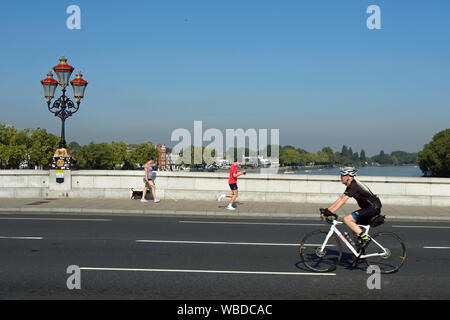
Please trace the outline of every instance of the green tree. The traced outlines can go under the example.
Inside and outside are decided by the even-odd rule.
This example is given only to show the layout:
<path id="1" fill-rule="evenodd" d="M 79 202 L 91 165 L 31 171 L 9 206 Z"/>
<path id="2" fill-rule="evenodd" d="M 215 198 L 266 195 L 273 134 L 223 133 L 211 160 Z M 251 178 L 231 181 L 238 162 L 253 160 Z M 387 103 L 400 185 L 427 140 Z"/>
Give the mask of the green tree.
<path id="1" fill-rule="evenodd" d="M 352 147 L 349 147 L 348 151 L 348 155 L 350 158 L 351 160 L 353 156 L 353 152 Z"/>
<path id="2" fill-rule="evenodd" d="M 312 154 L 305 151 L 301 149 L 300 149 L 296 151 L 298 151 L 300 155 L 299 161 L 299 165 L 301 166 L 305 166 L 309 164 L 309 163 L 313 163 L 317 161 L 318 160 L 315 154 Z"/>
<path id="3" fill-rule="evenodd" d="M 195 146 L 191 145 L 180 152 L 179 156 L 178 164 L 188 166 L 193 168 L 197 165 L 200 165 L 199 161 L 201 161 L 201 165 L 205 165 L 214 163 L 215 154 L 215 150 L 211 149 L 207 149 L 203 146 Z M 183 162 L 183 155 L 188 154 L 190 153 L 190 158 L 189 162 Z M 237 148 L 230 148 L 229 153 L 234 152 L 237 154 Z M 201 159 L 195 159 L 196 154 L 201 155 Z M 243 149 L 242 152 L 246 152 Z"/>
<path id="4" fill-rule="evenodd" d="M 390 164 L 392 164 L 392 160 L 390 156 L 386 154 L 385 154 L 384 150 L 381 150 L 379 155 L 373 156 L 371 159 L 372 162 L 376 162 L 383 165 Z"/>
<path id="5" fill-rule="evenodd" d="M 76 158 L 78 163 L 82 169 L 90 169 L 107 170 L 112 169 L 113 158 L 113 154 L 111 146 L 107 143 L 96 144 L 92 142 L 86 146 L 82 146 L 74 155 Z"/>
<path id="6" fill-rule="evenodd" d="M 343 160 L 342 162 L 342 154 L 340 152 L 336 152 L 334 153 L 335 157 L 335 163 L 340 164 L 342 164 Z"/>
<path id="7" fill-rule="evenodd" d="M 15 169 L 19 168 L 20 164 L 26 160 L 27 150 L 25 145 L 6 145 L 0 144 L 0 167 L 8 169 Z"/>
<path id="8" fill-rule="evenodd" d="M 283 149 L 280 154 L 280 164 L 285 165 L 292 166 L 296 166 L 301 165 L 301 155 L 299 151 L 298 151 L 294 148 L 283 148 Z M 306 162 L 305 159 L 304 162 Z"/>
<path id="9" fill-rule="evenodd" d="M 47 164 L 48 164 L 48 160 L 52 157 L 59 144 L 60 138 L 53 134 L 49 133 L 44 129 L 38 128 L 32 131 L 30 138 L 30 146 L 28 150 L 29 154 L 29 166 L 36 166 L 40 168 Z"/>
<path id="10" fill-rule="evenodd" d="M 321 151 L 325 153 L 326 154 L 328 159 L 327 163 L 332 164 L 336 163 L 337 159 L 336 160 L 336 156 L 331 147 L 327 146 L 328 147 L 324 147 Z"/>
<path id="11" fill-rule="evenodd" d="M 309 162 L 313 162 L 317 164 L 334 164 L 336 159 L 336 157 L 333 151 L 330 147 L 325 147 L 319 151 L 315 154 L 310 154 L 310 157 L 311 161 Z"/>
<path id="12" fill-rule="evenodd" d="M 391 160 L 393 165 L 395 166 L 399 165 L 399 161 L 397 157 L 395 156 L 391 156 Z"/>
<path id="13" fill-rule="evenodd" d="M 314 163 L 319 164 L 325 164 L 330 163 L 329 157 L 327 153 L 322 150 L 320 152 L 319 150 L 316 154 L 312 154 L 312 159 Z"/>
<path id="14" fill-rule="evenodd" d="M 6 126 L 0 123 L 0 167 L 13 169 L 14 168 L 19 168 L 20 164 L 26 160 L 28 160 L 28 150 L 27 146 L 28 142 L 27 135 L 28 130 L 18 132 L 15 128 L 11 126 Z"/>
<path id="15" fill-rule="evenodd" d="M 396 157 L 400 165 L 405 164 L 417 164 L 418 154 L 419 153 L 410 153 L 403 151 L 394 151 L 391 153 L 391 157 Z"/>
<path id="16" fill-rule="evenodd" d="M 328 163 L 328 158 L 327 154 L 322 151 L 318 151 L 316 154 L 312 154 L 311 157 L 314 163 L 319 164 L 324 164 Z"/>
<path id="17" fill-rule="evenodd" d="M 418 162 L 419 166 L 424 173 L 436 177 L 450 177 L 450 129 L 446 129 L 435 134 L 431 142 L 425 145 L 423 150 L 418 154 Z"/>
<path id="18" fill-rule="evenodd" d="M 158 160 L 159 156 L 158 150 L 154 147 L 144 143 L 139 145 L 135 148 L 129 153 L 129 161 L 134 164 L 137 164 L 141 166 L 145 164 L 147 162 L 147 158 L 152 156 L 155 162 Z"/>
<path id="19" fill-rule="evenodd" d="M 355 152 L 352 156 L 352 164 L 355 165 L 359 165 L 360 163 L 360 158 L 358 154 L 358 152 Z"/>
<path id="20" fill-rule="evenodd" d="M 350 146 L 350 150 L 347 146 L 344 145 L 342 148 L 341 153 L 341 164 L 347 165 L 351 165 L 352 163 L 352 159 L 353 153 L 351 148 Z"/>
<path id="21" fill-rule="evenodd" d="M 121 167 L 119 166 L 126 163 L 128 159 L 127 150 L 127 145 L 123 142 L 111 142 L 111 148 L 113 156 L 112 161 L 113 170 L 114 169 Z"/>
<path id="22" fill-rule="evenodd" d="M 74 141 L 75 142 L 70 142 L 68 145 L 68 149 L 72 152 L 78 151 L 81 147 L 82 146 L 78 143 Z"/>
<path id="23" fill-rule="evenodd" d="M 367 159 L 365 151 L 362 149 L 361 148 L 360 157 L 360 161 L 362 165 L 365 165 L 367 161 Z"/>

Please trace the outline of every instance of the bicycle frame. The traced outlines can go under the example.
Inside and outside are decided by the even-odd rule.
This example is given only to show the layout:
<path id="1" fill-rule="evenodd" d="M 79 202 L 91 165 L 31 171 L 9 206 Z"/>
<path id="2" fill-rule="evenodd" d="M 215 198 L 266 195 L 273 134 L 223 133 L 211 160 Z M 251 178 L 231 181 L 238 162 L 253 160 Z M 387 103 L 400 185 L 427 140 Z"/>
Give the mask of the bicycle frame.
<path id="1" fill-rule="evenodd" d="M 380 244 L 371 237 L 369 236 L 372 241 L 384 251 L 381 253 L 375 253 L 363 255 L 360 255 L 350 242 L 346 238 L 337 228 L 338 225 L 342 225 L 345 223 L 335 220 L 334 220 L 331 227 L 329 232 L 326 237 L 324 243 L 322 244 L 321 251 L 323 251 L 327 245 L 328 241 L 334 233 L 340 238 L 356 257 L 363 259 L 378 256 L 385 256 L 389 254 L 387 250 Z M 365 229 L 367 235 L 371 225 L 357 225 L 360 227 Z"/>

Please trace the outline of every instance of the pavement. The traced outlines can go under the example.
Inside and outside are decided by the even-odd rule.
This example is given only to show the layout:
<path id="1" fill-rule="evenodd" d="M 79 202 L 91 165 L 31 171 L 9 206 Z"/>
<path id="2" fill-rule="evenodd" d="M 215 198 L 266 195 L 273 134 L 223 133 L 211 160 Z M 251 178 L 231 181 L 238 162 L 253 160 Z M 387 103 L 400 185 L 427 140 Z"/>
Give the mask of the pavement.
<path id="1" fill-rule="evenodd" d="M 313 203 L 264 202 L 236 201 L 236 211 L 226 211 L 227 201 L 174 200 L 163 200 L 158 204 L 150 200 L 146 203 L 142 203 L 138 200 L 118 199 L 100 199 L 38 198 L 28 198 L 11 199 L 0 199 L 0 214 L 17 213 L 53 213 L 109 215 L 121 215 L 194 216 L 242 217 L 265 218 L 312 219 L 319 219 L 319 208 L 328 207 L 332 203 Z M 388 220 L 397 221 L 450 221 L 450 207 L 406 206 L 384 205 L 382 209 L 382 214 L 386 215 Z M 347 204 L 336 213 L 341 217 L 357 209 L 357 205 Z"/>

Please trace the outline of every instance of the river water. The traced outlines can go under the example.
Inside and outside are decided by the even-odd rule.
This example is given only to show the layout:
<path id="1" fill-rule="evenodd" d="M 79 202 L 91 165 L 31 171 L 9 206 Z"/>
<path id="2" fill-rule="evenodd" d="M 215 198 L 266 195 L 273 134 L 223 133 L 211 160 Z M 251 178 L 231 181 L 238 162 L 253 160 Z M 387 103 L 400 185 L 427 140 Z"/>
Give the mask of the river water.
<path id="1" fill-rule="evenodd" d="M 405 177 L 422 177 L 423 173 L 418 166 L 368 166 L 359 168 L 358 169 L 357 176 L 382 176 Z M 293 174 L 322 175 L 339 175 L 339 168 L 329 168 L 327 169 L 316 169 L 296 170 Z M 283 173 L 280 170 L 279 173 Z"/>

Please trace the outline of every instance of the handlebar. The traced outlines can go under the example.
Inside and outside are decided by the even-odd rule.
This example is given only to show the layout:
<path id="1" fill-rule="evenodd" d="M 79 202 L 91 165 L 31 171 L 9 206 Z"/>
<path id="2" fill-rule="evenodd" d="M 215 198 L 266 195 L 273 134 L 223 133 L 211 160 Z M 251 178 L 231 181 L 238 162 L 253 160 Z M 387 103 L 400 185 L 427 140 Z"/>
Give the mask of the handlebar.
<path id="1" fill-rule="evenodd" d="M 332 213 L 327 209 L 320 208 L 321 218 L 322 222 L 324 217 L 325 217 L 326 222 L 330 224 L 332 224 L 333 221 L 338 219 L 338 215 L 334 213 Z"/>

